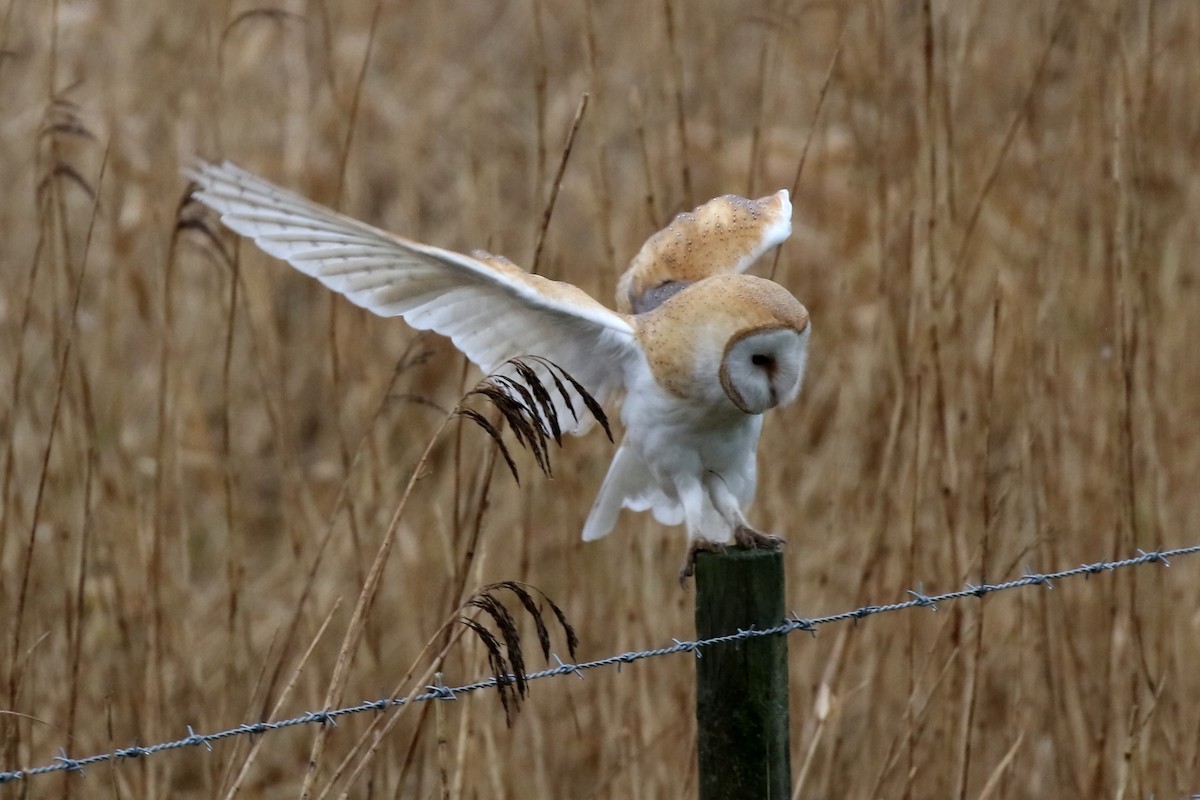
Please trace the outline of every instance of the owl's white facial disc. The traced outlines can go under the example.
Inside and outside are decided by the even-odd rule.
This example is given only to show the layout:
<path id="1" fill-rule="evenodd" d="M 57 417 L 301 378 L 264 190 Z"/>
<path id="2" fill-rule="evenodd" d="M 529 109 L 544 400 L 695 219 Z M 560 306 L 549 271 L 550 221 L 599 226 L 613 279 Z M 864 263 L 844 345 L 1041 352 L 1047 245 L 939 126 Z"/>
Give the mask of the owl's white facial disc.
<path id="1" fill-rule="evenodd" d="M 794 400 L 800 388 L 805 367 L 810 326 L 806 326 L 802 331 L 786 328 L 764 329 L 747 333 L 732 340 L 727 347 L 720 371 L 720 382 L 726 394 L 738 409 L 748 414 L 759 414 L 773 407 L 787 404 Z"/>

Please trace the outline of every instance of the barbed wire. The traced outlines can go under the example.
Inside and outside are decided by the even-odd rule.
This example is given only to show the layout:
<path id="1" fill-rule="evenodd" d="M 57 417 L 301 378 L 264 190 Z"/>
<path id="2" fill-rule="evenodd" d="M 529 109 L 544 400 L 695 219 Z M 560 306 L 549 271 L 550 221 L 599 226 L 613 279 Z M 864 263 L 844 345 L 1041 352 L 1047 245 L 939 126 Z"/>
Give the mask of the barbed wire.
<path id="1" fill-rule="evenodd" d="M 1082 575 L 1088 576 L 1149 563 L 1157 563 L 1169 567 L 1169 559 L 1200 552 L 1200 544 L 1168 550 L 1139 551 L 1137 556 L 1115 561 L 1101 561 L 1051 573 L 1027 573 L 1022 577 L 996 584 L 967 585 L 964 589 L 933 595 L 917 590 L 908 590 L 913 599 L 885 605 L 868 605 L 852 610 L 819 617 L 806 618 L 793 615 L 778 625 L 763 629 L 752 628 L 710 638 L 688 641 L 674 640 L 672 646 L 628 652 L 596 660 L 571 664 L 560 661 L 558 666 L 525 675 L 527 681 L 574 674 L 581 678 L 584 671 L 613 665 L 617 666 L 664 655 L 692 652 L 700 658 L 703 649 L 714 645 L 802 631 L 815 634 L 819 627 L 848 620 L 860 620 L 873 615 L 920 607 L 937 610 L 937 604 L 973 597 L 979 598 L 1001 591 L 1036 585 L 1052 588 L 1055 581 Z M 371 711 L 379 712 L 409 704 L 433 700 L 456 700 L 458 696 L 497 686 L 500 679 L 493 677 L 455 687 L 448 687 L 440 683 L 419 694 L 403 697 L 386 697 L 332 710 L 312 711 L 287 719 L 270 722 L 246 723 L 230 729 L 208 734 L 198 734 L 188 725 L 188 737 L 147 746 L 136 745 L 78 759 L 69 757 L 64 750 L 50 764 L 0 773 L 0 784 L 56 772 L 73 771 L 83 774 L 85 767 L 146 757 L 165 751 L 202 746 L 212 751 L 212 743 L 233 737 L 260 734 L 307 724 L 334 725 L 339 717 Z M 512 681 L 515 677 L 510 674 L 502 680 Z"/>

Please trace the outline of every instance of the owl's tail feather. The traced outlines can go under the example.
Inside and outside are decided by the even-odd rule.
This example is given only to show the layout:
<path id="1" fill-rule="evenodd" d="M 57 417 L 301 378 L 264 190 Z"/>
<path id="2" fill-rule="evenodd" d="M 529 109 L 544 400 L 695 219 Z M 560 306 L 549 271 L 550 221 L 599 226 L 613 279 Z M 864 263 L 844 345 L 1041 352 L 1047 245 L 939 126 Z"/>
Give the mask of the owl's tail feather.
<path id="1" fill-rule="evenodd" d="M 622 506 L 638 510 L 653 509 L 656 519 L 665 524 L 677 524 L 682 521 L 682 511 L 677 502 L 668 498 L 658 485 L 645 461 L 635 448 L 623 443 L 616 454 L 585 524 L 583 534 L 584 541 L 591 541 L 604 537 L 613 529 Z"/>

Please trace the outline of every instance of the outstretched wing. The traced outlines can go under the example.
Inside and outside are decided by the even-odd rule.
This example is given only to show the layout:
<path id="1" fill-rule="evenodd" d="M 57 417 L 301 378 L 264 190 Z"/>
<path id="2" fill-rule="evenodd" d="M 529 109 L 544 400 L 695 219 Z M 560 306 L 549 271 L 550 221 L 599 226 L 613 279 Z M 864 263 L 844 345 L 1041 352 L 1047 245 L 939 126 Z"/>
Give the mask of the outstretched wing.
<path id="1" fill-rule="evenodd" d="M 766 251 L 787 239 L 792 229 L 792 208 L 787 190 L 756 200 L 727 195 L 713 199 L 690 212 L 681 213 L 664 229 L 647 240 L 619 281 L 617 291 L 617 307 L 621 312 L 638 314 L 651 310 L 687 285 L 714 275 L 743 272 Z"/>
<path id="2" fill-rule="evenodd" d="M 429 329 L 443 335 L 486 373 L 496 372 L 512 357 L 539 355 L 566 370 L 602 403 L 624 385 L 624 363 L 637 351 L 629 319 L 610 310 L 573 285 L 530 274 L 502 258 L 473 257 L 403 239 L 323 207 L 226 162 L 220 165 L 201 163 L 190 175 L 201 187 L 193 196 L 219 213 L 226 226 L 250 238 L 265 252 L 284 260 L 360 306 L 382 316 L 402 316 L 414 329 Z M 559 408 L 562 429 L 580 433 L 592 419 L 583 412 L 576 417 L 566 408 Z"/>

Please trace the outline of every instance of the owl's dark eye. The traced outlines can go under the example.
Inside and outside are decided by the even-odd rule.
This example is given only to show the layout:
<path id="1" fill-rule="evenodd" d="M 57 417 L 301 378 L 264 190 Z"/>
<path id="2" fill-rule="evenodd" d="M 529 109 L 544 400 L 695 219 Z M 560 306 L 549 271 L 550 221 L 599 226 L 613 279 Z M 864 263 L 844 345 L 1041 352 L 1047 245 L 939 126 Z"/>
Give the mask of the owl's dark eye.
<path id="1" fill-rule="evenodd" d="M 774 359 L 770 356 L 763 354 L 753 354 L 750 361 L 756 366 L 768 368 L 774 364 Z"/>

